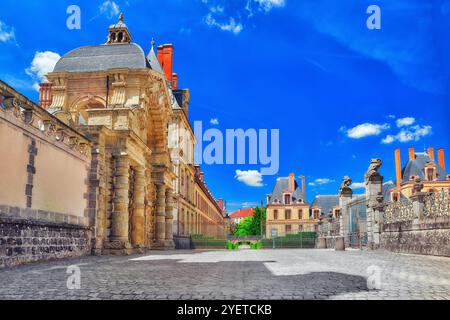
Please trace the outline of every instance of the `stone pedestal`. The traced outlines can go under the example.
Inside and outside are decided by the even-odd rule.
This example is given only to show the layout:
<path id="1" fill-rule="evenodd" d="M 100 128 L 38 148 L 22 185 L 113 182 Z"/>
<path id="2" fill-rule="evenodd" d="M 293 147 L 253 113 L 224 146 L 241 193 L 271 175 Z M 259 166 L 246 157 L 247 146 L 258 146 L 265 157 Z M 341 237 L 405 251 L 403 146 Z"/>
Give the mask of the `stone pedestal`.
<path id="1" fill-rule="evenodd" d="M 335 243 L 335 250 L 338 251 L 345 251 L 345 242 L 344 237 L 337 237 Z"/>
<path id="2" fill-rule="evenodd" d="M 318 237 L 317 248 L 318 249 L 326 249 L 327 247 L 326 242 L 326 238 L 324 237 L 320 237 L 319 239 Z"/>

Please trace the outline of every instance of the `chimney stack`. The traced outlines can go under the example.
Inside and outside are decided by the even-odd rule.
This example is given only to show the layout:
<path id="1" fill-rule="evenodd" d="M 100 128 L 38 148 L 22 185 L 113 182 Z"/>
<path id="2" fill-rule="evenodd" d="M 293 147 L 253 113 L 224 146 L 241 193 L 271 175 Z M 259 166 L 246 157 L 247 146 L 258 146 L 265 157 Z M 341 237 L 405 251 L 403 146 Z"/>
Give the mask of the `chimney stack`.
<path id="1" fill-rule="evenodd" d="M 44 109 L 47 109 L 52 103 L 52 95 L 53 97 L 52 90 L 52 84 L 50 83 L 41 83 L 40 85 L 39 96 L 39 100 L 38 105 Z"/>
<path id="2" fill-rule="evenodd" d="M 177 90 L 178 88 L 178 75 L 177 73 L 173 73 L 172 78 L 172 88 L 173 90 Z"/>
<path id="3" fill-rule="evenodd" d="M 172 83 L 173 79 L 173 60 L 174 46 L 171 44 L 166 44 L 158 47 L 158 59 L 161 66 L 166 76 L 168 81 Z"/>
<path id="4" fill-rule="evenodd" d="M 437 151 L 438 157 L 438 163 L 440 167 L 444 170 L 445 170 L 445 163 L 444 152 L 444 148 L 443 150 L 442 148 Z"/>
<path id="5" fill-rule="evenodd" d="M 396 183 L 397 189 L 400 189 L 401 185 L 402 175 L 401 169 L 402 171 L 401 162 L 401 156 L 400 149 L 396 149 L 395 152 L 395 159 L 396 177 Z M 413 150 L 414 152 L 414 149 Z"/>
<path id="6" fill-rule="evenodd" d="M 293 173 L 292 172 L 289 176 L 289 190 L 290 192 L 294 192 L 295 190 L 295 174 Z"/>
<path id="7" fill-rule="evenodd" d="M 305 176 L 302 176 L 302 191 L 303 199 L 306 203 L 306 183 Z"/>
<path id="8" fill-rule="evenodd" d="M 200 172 L 200 179 L 203 183 L 204 181 L 204 172 Z"/>
<path id="9" fill-rule="evenodd" d="M 409 160 L 412 161 L 416 159 L 415 153 L 415 149 L 412 147 L 410 147 L 409 150 Z"/>
<path id="10" fill-rule="evenodd" d="M 218 201 L 218 205 L 223 212 L 224 207 L 223 206 L 223 199 L 219 199 Z"/>
<path id="11" fill-rule="evenodd" d="M 429 147 L 427 151 L 430 159 L 434 162 L 435 160 L 434 148 L 433 147 Z"/>

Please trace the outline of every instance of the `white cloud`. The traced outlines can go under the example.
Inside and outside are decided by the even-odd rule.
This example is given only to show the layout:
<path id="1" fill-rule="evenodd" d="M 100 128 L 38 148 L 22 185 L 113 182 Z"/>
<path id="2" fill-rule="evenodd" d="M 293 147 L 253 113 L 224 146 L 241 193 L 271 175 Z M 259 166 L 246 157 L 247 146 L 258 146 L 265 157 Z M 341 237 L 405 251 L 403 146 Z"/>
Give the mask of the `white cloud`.
<path id="1" fill-rule="evenodd" d="M 263 185 L 263 179 L 261 173 L 256 170 L 250 170 L 246 171 L 236 170 L 236 174 L 235 179 L 249 186 L 254 187 L 262 187 Z"/>
<path id="2" fill-rule="evenodd" d="M 53 52 L 49 51 L 43 52 L 36 52 L 34 57 L 29 68 L 25 70 L 27 74 L 33 78 L 36 81 L 33 87 L 35 90 L 39 91 L 39 83 L 47 80 L 45 76 L 50 72 L 52 72 L 56 64 L 61 57 L 58 53 Z"/>
<path id="3" fill-rule="evenodd" d="M 213 118 L 210 120 L 210 124 L 213 125 L 219 125 L 219 120 L 217 118 Z"/>
<path id="4" fill-rule="evenodd" d="M 310 186 L 314 186 L 323 185 L 335 182 L 336 181 L 328 178 L 319 178 L 313 181 L 308 184 Z"/>
<path id="5" fill-rule="evenodd" d="M 0 20 L 0 42 L 7 42 L 11 41 L 15 42 L 15 35 L 14 28 L 10 27 L 8 27 L 5 23 Z"/>
<path id="6" fill-rule="evenodd" d="M 411 126 L 407 128 L 402 129 L 398 134 L 394 135 L 389 135 L 384 138 L 380 143 L 386 144 L 390 144 L 396 141 L 403 143 L 414 141 L 418 141 L 424 137 L 432 134 L 432 127 L 428 125 L 420 126 L 422 125 L 414 125 L 416 126 Z"/>
<path id="7" fill-rule="evenodd" d="M 260 8 L 266 12 L 272 11 L 271 10 L 275 7 L 284 7 L 285 5 L 285 0 L 253 0 L 254 2 L 258 4 Z"/>
<path id="8" fill-rule="evenodd" d="M 364 189 L 366 188 L 366 184 L 363 182 L 354 182 L 356 183 L 352 183 L 352 186 L 351 184 L 350 188 L 355 189 Z"/>
<path id="9" fill-rule="evenodd" d="M 346 130 L 345 128 L 341 128 L 342 131 L 345 131 L 348 137 L 354 139 L 359 139 L 370 136 L 375 136 L 380 134 L 385 130 L 389 129 L 391 125 L 387 124 L 381 124 L 365 123 L 357 126 L 353 128 Z"/>
<path id="10" fill-rule="evenodd" d="M 241 23 L 237 23 L 233 17 L 230 17 L 228 21 L 224 23 L 219 22 L 215 19 L 211 13 L 209 13 L 205 18 L 205 22 L 208 26 L 212 26 L 217 27 L 223 31 L 227 31 L 231 32 L 235 34 L 239 34 L 243 29 L 243 25 Z"/>
<path id="11" fill-rule="evenodd" d="M 111 18 L 118 15 L 120 12 L 120 10 L 118 4 L 114 1 L 109 0 L 105 1 L 99 6 L 100 14 L 104 14 L 109 18 Z"/>
<path id="12" fill-rule="evenodd" d="M 401 118 L 396 120 L 397 127 L 402 128 L 400 127 L 410 126 L 414 124 L 416 122 L 415 118 L 411 117 L 404 117 L 406 118 Z"/>

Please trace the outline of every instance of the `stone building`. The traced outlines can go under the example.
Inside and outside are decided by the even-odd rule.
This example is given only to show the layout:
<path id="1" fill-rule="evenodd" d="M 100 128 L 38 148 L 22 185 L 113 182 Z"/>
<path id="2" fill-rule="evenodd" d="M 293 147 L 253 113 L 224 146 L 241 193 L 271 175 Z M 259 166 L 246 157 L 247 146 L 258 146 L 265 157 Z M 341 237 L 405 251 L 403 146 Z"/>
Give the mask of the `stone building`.
<path id="1" fill-rule="evenodd" d="M 188 218 L 187 222 L 188 230 L 191 235 L 200 235 L 217 238 L 224 238 L 226 235 L 226 221 L 224 211 L 223 200 L 216 201 L 206 184 L 203 171 L 202 173 L 200 166 L 196 165 L 195 168 L 195 195 L 196 213 Z"/>
<path id="2" fill-rule="evenodd" d="M 297 233 L 300 231 L 314 231 L 316 225 L 320 216 L 310 216 L 310 206 L 306 199 L 306 188 L 305 179 L 303 176 L 301 189 L 292 172 L 288 178 L 279 178 L 271 195 L 267 195 L 266 224 L 266 237 L 271 238 L 273 229 L 277 230 L 277 235 L 282 236 L 291 233 Z"/>
<path id="3" fill-rule="evenodd" d="M 119 22 L 110 26 L 106 44 L 77 48 L 64 55 L 47 77 L 52 91 L 52 104 L 46 109 L 69 126 L 76 129 L 92 142 L 92 163 L 89 174 L 88 211 L 95 229 L 93 250 L 98 253 L 129 253 L 148 248 L 173 248 L 173 224 L 175 199 L 174 184 L 176 176 L 172 166 L 168 141 L 168 130 L 177 104 L 173 92 L 175 78 L 172 73 L 172 45 L 162 46 L 158 51 L 159 61 L 152 47 L 147 57 L 139 45 L 132 43 L 132 37 L 120 14 Z"/>
<path id="4" fill-rule="evenodd" d="M 444 189 L 447 193 L 450 189 L 450 176 L 445 169 L 444 149 L 439 149 L 437 152 L 437 162 L 435 156 L 435 151 L 433 147 L 428 148 L 426 152 L 416 152 L 414 148 L 410 147 L 408 151 L 408 160 L 402 168 L 401 153 L 400 149 L 395 150 L 396 184 L 396 188 L 391 191 L 391 201 L 400 201 L 403 197 L 410 198 L 414 193 L 414 185 L 418 180 L 423 186 L 423 192 L 435 192 Z"/>
<path id="5" fill-rule="evenodd" d="M 189 94 L 189 90 L 177 90 L 174 86 L 174 94 L 176 98 L 175 107 L 169 125 L 169 147 L 171 150 L 171 156 L 175 173 L 177 178 L 174 182 L 174 191 L 176 198 L 174 213 L 174 234 L 180 236 L 186 236 L 190 234 L 188 219 L 196 213 L 195 200 L 194 160 L 194 147 L 196 142 L 194 133 L 188 118 Z"/>

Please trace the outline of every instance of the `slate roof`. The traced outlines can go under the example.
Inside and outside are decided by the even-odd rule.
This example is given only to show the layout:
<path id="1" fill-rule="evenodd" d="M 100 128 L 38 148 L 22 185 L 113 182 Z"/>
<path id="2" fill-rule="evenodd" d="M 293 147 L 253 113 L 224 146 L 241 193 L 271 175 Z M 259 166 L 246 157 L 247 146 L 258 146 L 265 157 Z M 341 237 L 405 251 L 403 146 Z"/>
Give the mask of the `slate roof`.
<path id="1" fill-rule="evenodd" d="M 277 182 L 271 195 L 270 199 L 270 203 L 273 204 L 275 200 L 277 200 L 279 204 L 284 204 L 283 193 L 285 191 L 289 189 L 289 178 L 278 178 Z M 305 204 L 308 204 L 305 198 L 304 200 L 301 188 L 299 186 L 295 180 L 295 190 L 292 195 L 292 201 L 295 203 L 298 199 L 302 199 Z"/>
<path id="2" fill-rule="evenodd" d="M 148 55 L 147 54 L 147 59 L 151 69 L 161 74 L 164 74 L 164 72 L 161 66 L 154 50 L 153 45 L 152 47 Z"/>
<path id="3" fill-rule="evenodd" d="M 423 181 L 426 180 L 424 168 L 427 163 L 432 163 L 436 164 L 436 168 L 437 178 L 438 181 L 445 181 L 447 176 L 447 172 L 437 164 L 433 162 L 427 153 L 416 153 L 416 158 L 413 160 L 409 160 L 405 166 L 402 171 L 402 182 L 404 183 L 410 181 L 410 176 L 420 177 Z"/>
<path id="4" fill-rule="evenodd" d="M 339 196 L 337 195 L 317 195 L 314 200 L 311 206 L 312 207 L 316 206 L 320 208 L 322 212 L 322 215 L 328 215 L 329 213 L 334 207 L 339 206 Z"/>
<path id="5" fill-rule="evenodd" d="M 103 45 L 81 47 L 73 50 L 66 54 L 59 60 L 54 69 L 53 72 L 89 72 L 102 71 L 117 68 L 139 69 L 152 68 L 143 51 L 139 45 L 133 43 L 131 44 L 125 44 Z M 155 69 L 157 67 L 154 63 Z"/>

